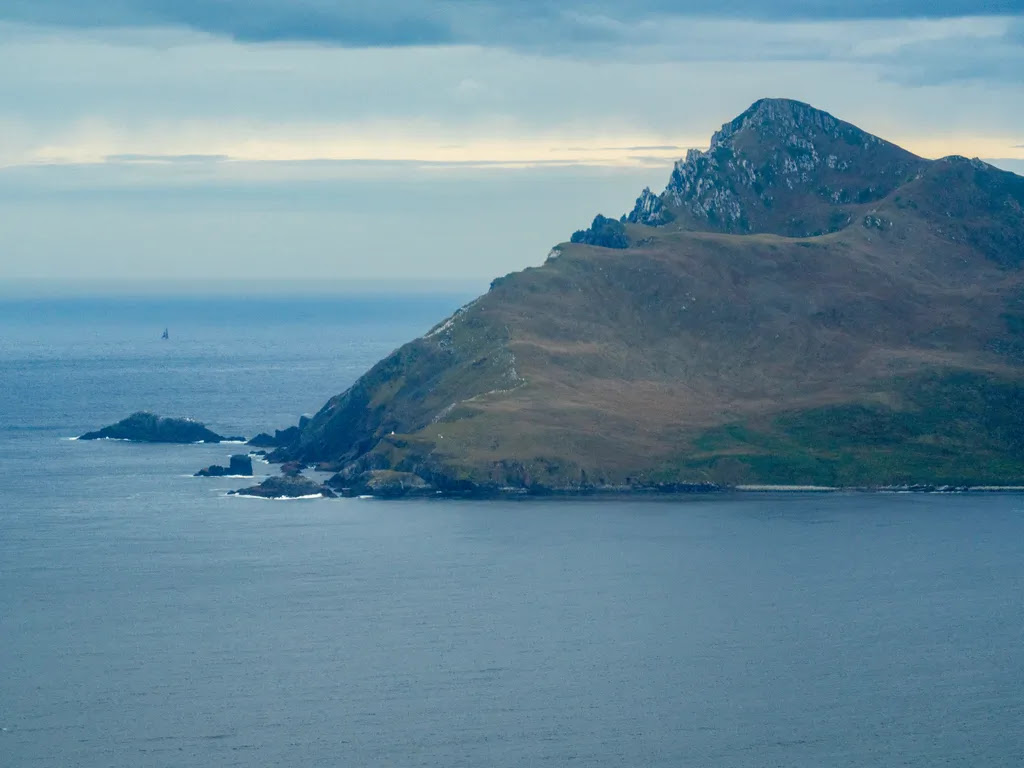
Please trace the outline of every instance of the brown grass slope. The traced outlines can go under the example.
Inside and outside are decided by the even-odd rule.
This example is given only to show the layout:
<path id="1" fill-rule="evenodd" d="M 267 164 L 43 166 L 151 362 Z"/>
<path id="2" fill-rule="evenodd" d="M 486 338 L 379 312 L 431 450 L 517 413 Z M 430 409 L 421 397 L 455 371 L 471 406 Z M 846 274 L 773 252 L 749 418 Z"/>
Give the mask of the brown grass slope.
<path id="1" fill-rule="evenodd" d="M 883 197 L 833 203 L 847 222 L 842 229 L 811 237 L 697 231 L 678 216 L 661 226 L 625 225 L 632 246 L 624 250 L 564 243 L 544 265 L 497 279 L 489 292 L 428 333 L 383 360 L 347 391 L 332 399 L 277 457 L 316 461 L 342 471 L 339 482 L 360 485 L 377 470 L 425 480 L 442 489 L 516 487 L 550 490 L 661 483 L 815 483 L 880 486 L 902 483 L 1015 484 L 1024 480 L 1024 179 L 960 157 L 928 162 L 868 140 L 864 163 L 884 155 L 877 189 L 900 177 Z M 870 169 L 857 163 L 856 185 L 870 181 Z M 745 138 L 733 127 L 734 150 Z"/>

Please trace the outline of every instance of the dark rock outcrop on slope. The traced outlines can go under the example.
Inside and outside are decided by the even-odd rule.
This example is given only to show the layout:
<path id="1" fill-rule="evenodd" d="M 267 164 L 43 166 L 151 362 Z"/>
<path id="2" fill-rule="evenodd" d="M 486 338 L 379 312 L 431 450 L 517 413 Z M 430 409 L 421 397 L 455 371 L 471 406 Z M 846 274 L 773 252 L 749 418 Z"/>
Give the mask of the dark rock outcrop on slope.
<path id="1" fill-rule="evenodd" d="M 425 497 L 438 495 L 438 490 L 419 476 L 413 473 L 388 470 L 371 470 L 354 477 L 348 477 L 340 473 L 336 474 L 327 481 L 327 485 L 345 496 L 372 496 L 383 498 Z"/>
<path id="2" fill-rule="evenodd" d="M 270 448 L 277 447 L 278 443 L 276 442 L 274 437 L 262 431 L 252 438 L 246 444 L 253 447 L 266 448 Z"/>
<path id="3" fill-rule="evenodd" d="M 245 454 L 239 454 L 230 456 L 229 466 L 212 465 L 195 473 L 195 477 L 249 476 L 253 476 L 253 467 L 251 457 Z"/>
<path id="4" fill-rule="evenodd" d="M 764 484 L 863 487 L 1024 485 L 1024 178 L 966 158 L 923 159 L 803 103 L 772 99 L 760 101 L 716 133 L 710 149 L 679 162 L 661 196 L 645 190 L 625 223 L 599 219 L 597 232 L 622 233 L 628 247 L 611 247 L 594 229 L 556 247 L 543 265 L 496 279 L 488 292 L 384 359 L 299 427 L 298 437 L 270 454 L 274 462 L 300 461 L 339 473 L 331 482 L 345 492 L 465 495 L 496 493 L 690 492 L 720 486 Z"/>
<path id="5" fill-rule="evenodd" d="M 300 476 L 286 476 L 280 475 L 268 478 L 258 485 L 231 492 L 231 495 L 253 496 L 263 498 L 301 498 L 319 496 L 326 498 L 334 498 L 336 495 L 331 489 L 324 485 Z"/>
<path id="6" fill-rule="evenodd" d="M 248 445 L 261 448 L 275 448 L 287 446 L 297 442 L 300 435 L 300 427 L 296 426 L 292 426 L 283 430 L 276 430 L 273 436 L 267 433 L 260 433 L 248 441 Z"/>
<path id="7" fill-rule="evenodd" d="M 113 439 L 153 443 L 197 443 L 244 442 L 244 437 L 224 437 L 206 428 L 203 423 L 187 418 L 163 418 L 149 412 L 138 412 L 117 423 L 96 431 L 86 433 L 78 438 L 82 440 Z"/>
<path id="8" fill-rule="evenodd" d="M 614 249 L 626 249 L 629 245 L 629 241 L 622 223 L 614 219 L 610 219 L 598 214 L 588 229 L 576 231 L 571 237 L 571 243 L 579 243 Z"/>

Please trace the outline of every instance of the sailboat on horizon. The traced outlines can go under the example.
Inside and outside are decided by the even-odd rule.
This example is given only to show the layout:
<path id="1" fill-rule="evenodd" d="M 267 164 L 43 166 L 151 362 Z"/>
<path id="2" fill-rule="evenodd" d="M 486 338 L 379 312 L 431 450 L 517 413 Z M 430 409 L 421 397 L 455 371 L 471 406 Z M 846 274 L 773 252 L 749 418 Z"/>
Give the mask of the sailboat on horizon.
<path id="1" fill-rule="evenodd" d="M 168 328 L 165 328 L 161 337 L 164 341 L 169 339 L 169 332 Z"/>

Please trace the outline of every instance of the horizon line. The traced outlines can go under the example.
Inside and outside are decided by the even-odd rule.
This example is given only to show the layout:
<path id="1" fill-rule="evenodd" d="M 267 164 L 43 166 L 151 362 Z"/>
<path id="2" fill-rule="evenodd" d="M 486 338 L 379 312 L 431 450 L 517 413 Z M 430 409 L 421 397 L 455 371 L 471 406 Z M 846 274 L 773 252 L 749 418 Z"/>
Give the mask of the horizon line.
<path id="1" fill-rule="evenodd" d="M 271 277 L 238 279 L 229 277 L 196 279 L 188 278 L 111 278 L 107 279 L 29 278 L 7 278 L 0 285 L 0 299 L 97 298 L 232 296 L 295 297 L 398 294 L 403 295 L 449 295 L 485 292 L 494 277 L 481 277 L 404 279 L 374 278 L 334 278 L 282 279 Z"/>

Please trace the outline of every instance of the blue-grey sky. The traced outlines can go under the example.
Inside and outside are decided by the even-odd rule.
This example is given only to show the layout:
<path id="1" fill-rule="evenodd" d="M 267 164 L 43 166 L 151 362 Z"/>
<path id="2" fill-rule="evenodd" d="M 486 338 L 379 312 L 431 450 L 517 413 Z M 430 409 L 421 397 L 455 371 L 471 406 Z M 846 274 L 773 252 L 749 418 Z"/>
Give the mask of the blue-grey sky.
<path id="1" fill-rule="evenodd" d="M 729 0 L 712 4 L 685 0 L 386 0 L 360 4 L 323 0 L 4 0 L 0 5 L 0 285 L 27 278 L 65 280 L 236 279 L 484 279 L 542 261 L 549 249 L 600 211 L 614 216 L 626 210 L 643 186 L 664 187 L 673 161 L 761 96 L 785 96 L 809 102 L 928 157 L 954 153 L 988 158 L 1011 170 L 1024 171 L 1024 0 L 860 2 Z"/>

